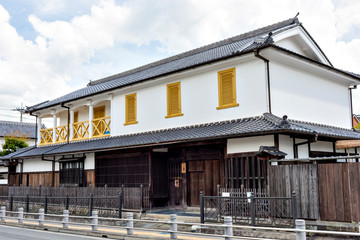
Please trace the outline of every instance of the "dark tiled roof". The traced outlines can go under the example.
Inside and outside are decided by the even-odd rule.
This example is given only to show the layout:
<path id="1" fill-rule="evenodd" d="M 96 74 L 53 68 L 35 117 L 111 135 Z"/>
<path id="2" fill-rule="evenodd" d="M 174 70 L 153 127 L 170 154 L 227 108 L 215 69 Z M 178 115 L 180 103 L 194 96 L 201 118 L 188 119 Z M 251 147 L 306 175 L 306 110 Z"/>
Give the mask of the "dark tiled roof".
<path id="1" fill-rule="evenodd" d="M 283 157 L 287 155 L 287 153 L 280 151 L 274 146 L 260 146 L 259 151 L 259 152 L 254 155 L 259 156 L 267 156 L 271 155 L 272 156 Z"/>
<path id="2" fill-rule="evenodd" d="M 52 145 L 48 146 L 34 148 L 24 152 L 4 157 L 3 159 L 28 157 L 46 155 L 56 155 L 77 153 L 102 151 L 112 149 L 116 149 L 173 143 L 206 140 L 223 138 L 240 137 L 255 135 L 268 134 L 277 132 L 290 133 L 297 133 L 315 135 L 326 137 L 331 137 L 337 139 L 360 139 L 360 133 L 348 129 L 319 124 L 286 119 L 284 119 L 268 113 L 261 116 L 241 119 L 204 124 L 175 128 L 141 133 L 80 141 L 67 144 Z"/>
<path id="3" fill-rule="evenodd" d="M 36 135 L 36 124 L 34 123 L 17 122 L 9 121 L 0 121 L 0 137 L 9 136 L 15 136 L 20 137 L 25 136 L 34 139 Z"/>
<path id="4" fill-rule="evenodd" d="M 300 25 L 297 18 L 292 18 L 287 20 L 249 32 L 202 47 L 180 54 L 128 71 L 92 82 L 86 87 L 73 92 L 56 99 L 28 107 L 27 111 L 33 111 L 76 99 L 125 86 L 131 84 L 136 83 L 193 67 L 241 54 L 248 52 L 271 43 L 271 41 L 266 41 L 269 33 L 275 34 L 289 28 Z"/>
<path id="5" fill-rule="evenodd" d="M 31 147 L 27 147 L 25 148 L 19 149 L 16 151 L 5 156 L 1 157 L 0 156 L 0 160 L 9 159 L 20 154 L 28 151 L 36 147 L 34 146 L 29 146 Z"/>

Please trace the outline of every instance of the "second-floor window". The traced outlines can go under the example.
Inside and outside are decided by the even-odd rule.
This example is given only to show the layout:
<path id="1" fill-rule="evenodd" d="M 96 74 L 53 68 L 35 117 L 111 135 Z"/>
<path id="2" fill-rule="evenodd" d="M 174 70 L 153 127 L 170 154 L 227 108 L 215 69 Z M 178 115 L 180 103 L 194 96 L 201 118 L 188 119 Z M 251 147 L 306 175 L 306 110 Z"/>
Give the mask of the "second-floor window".
<path id="1" fill-rule="evenodd" d="M 175 82 L 177 83 L 168 84 L 167 87 L 167 114 L 166 118 L 181 116 L 183 115 L 181 111 L 181 87 L 180 82 Z"/>
<path id="2" fill-rule="evenodd" d="M 125 96 L 125 125 L 135 124 L 138 123 L 137 120 L 137 104 L 136 93 L 134 93 Z"/>
<path id="3" fill-rule="evenodd" d="M 240 105 L 237 103 L 236 96 L 236 83 L 235 68 L 230 68 L 232 69 L 229 69 L 218 72 L 218 89 L 219 105 L 216 109 L 221 109 L 225 108 L 234 107 Z"/>

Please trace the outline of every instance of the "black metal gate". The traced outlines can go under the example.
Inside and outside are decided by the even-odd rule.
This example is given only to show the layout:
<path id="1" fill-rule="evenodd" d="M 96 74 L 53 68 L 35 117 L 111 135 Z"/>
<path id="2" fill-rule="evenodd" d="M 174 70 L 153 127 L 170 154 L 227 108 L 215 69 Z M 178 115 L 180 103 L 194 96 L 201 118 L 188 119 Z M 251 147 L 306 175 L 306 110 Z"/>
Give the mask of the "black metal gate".
<path id="1" fill-rule="evenodd" d="M 223 222 L 225 216 L 231 216 L 235 223 L 257 226 L 293 226 L 296 218 L 297 218 L 296 199 L 295 193 L 290 197 L 256 197 L 252 196 L 246 197 L 240 197 L 208 196 L 203 196 L 202 191 L 200 194 L 200 200 L 201 222 Z"/>

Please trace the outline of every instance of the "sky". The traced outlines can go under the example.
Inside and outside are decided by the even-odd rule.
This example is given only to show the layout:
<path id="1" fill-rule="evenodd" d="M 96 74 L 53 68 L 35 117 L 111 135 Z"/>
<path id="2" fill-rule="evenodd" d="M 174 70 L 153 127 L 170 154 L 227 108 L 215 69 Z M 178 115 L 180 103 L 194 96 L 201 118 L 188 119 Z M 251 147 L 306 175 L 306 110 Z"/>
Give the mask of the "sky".
<path id="1" fill-rule="evenodd" d="M 360 74 L 360 9 L 360 0 L 259 0 L 255 1 L 243 0 L 0 0 L 0 120 L 19 121 L 20 113 L 12 110 L 21 106 L 29 106 L 58 97 L 85 86 L 91 80 L 95 80 L 115 74 L 164 58 L 261 27 L 294 17 L 299 12 L 299 19 L 327 56 L 335 67 Z M 354 113 L 360 114 L 360 90 L 355 90 L 353 99 L 354 103 Z M 34 117 L 26 115 L 23 121 L 34 121 Z"/>

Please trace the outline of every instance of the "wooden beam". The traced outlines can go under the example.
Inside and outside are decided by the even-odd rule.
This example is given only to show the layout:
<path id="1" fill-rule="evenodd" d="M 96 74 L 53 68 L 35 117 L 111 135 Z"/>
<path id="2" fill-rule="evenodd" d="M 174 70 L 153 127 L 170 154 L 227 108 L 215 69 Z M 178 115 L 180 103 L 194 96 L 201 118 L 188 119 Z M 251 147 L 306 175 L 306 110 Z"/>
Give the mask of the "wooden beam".
<path id="1" fill-rule="evenodd" d="M 344 149 L 360 147 L 360 140 L 338 140 L 340 141 L 336 141 L 336 148 L 339 149 Z"/>

